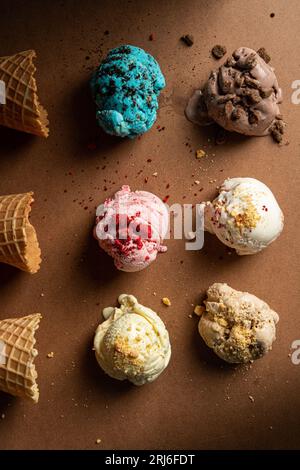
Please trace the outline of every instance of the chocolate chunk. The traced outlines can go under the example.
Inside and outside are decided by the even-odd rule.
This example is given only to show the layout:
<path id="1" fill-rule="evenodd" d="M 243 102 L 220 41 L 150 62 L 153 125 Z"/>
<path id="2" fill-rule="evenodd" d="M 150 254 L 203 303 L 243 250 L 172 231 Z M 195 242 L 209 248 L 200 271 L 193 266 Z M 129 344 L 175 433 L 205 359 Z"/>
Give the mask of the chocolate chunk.
<path id="1" fill-rule="evenodd" d="M 258 90 L 246 88 L 247 89 L 243 90 L 243 96 L 244 96 L 246 100 L 246 104 L 249 106 L 259 103 L 261 100 L 262 99 L 258 91 Z"/>
<path id="2" fill-rule="evenodd" d="M 253 125 L 258 123 L 259 119 L 259 113 L 256 111 L 254 110 L 249 112 L 249 116 L 248 118 L 249 124 Z"/>
<path id="3" fill-rule="evenodd" d="M 218 104 L 222 104 L 226 103 L 231 100 L 235 98 L 235 95 L 233 94 L 226 94 L 226 95 L 218 97 L 217 100 Z"/>
<path id="4" fill-rule="evenodd" d="M 245 112 L 244 111 L 241 106 L 237 106 L 237 108 L 236 106 L 232 112 L 231 117 L 232 120 L 236 120 L 240 119 Z"/>
<path id="5" fill-rule="evenodd" d="M 218 60 L 220 59 L 226 54 L 227 50 L 225 46 L 219 45 L 215 45 L 212 49 L 211 54 L 212 52 L 213 57 Z"/>
<path id="6" fill-rule="evenodd" d="M 251 53 L 246 59 L 244 65 L 243 63 L 243 68 L 250 70 L 256 66 L 257 62 L 256 58 L 255 53 Z"/>
<path id="7" fill-rule="evenodd" d="M 271 132 L 271 134 L 273 138 L 276 141 L 274 142 L 280 143 L 282 142 L 283 136 L 278 130 L 274 129 Z"/>
<path id="8" fill-rule="evenodd" d="M 235 79 L 235 83 L 237 87 L 242 87 L 244 83 L 244 77 L 241 75 L 237 75 Z"/>
<path id="9" fill-rule="evenodd" d="M 232 102 L 235 106 L 236 105 L 240 103 L 241 103 L 241 98 L 239 96 L 235 96 L 232 100 Z"/>
<path id="10" fill-rule="evenodd" d="M 264 47 L 261 47 L 257 52 L 260 57 L 267 63 L 269 63 L 271 60 L 271 58 Z"/>
<path id="11" fill-rule="evenodd" d="M 186 35 L 185 35 L 180 38 L 182 42 L 183 42 L 189 47 L 191 47 L 194 43 L 194 39 L 192 35 L 188 34 Z"/>
<path id="12" fill-rule="evenodd" d="M 285 124 L 282 119 L 276 119 L 270 129 L 271 134 L 274 140 L 278 143 L 282 142 L 285 126 Z"/>
<path id="13" fill-rule="evenodd" d="M 259 89 L 260 84 L 259 81 L 252 78 L 246 75 L 245 74 L 244 81 L 245 79 L 245 84 L 250 87 L 255 89 Z"/>

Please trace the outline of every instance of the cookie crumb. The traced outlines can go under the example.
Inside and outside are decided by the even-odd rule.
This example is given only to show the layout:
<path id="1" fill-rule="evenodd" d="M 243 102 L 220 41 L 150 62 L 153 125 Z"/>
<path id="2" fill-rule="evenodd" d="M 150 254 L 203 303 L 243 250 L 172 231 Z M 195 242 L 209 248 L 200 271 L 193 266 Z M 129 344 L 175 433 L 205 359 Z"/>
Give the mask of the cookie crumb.
<path id="1" fill-rule="evenodd" d="M 272 136 L 275 142 L 280 143 L 282 142 L 285 126 L 285 124 L 283 120 L 281 119 L 276 119 L 271 128 L 270 129 L 271 136 Z"/>
<path id="2" fill-rule="evenodd" d="M 52 351 L 47 354 L 47 358 L 53 358 L 54 356 L 54 352 Z"/>
<path id="3" fill-rule="evenodd" d="M 193 312 L 198 316 L 200 316 L 205 312 L 205 308 L 204 306 L 196 305 Z"/>
<path id="4" fill-rule="evenodd" d="M 257 54 L 267 63 L 268 63 L 272 60 L 271 59 L 270 55 L 269 55 L 264 47 L 262 47 L 257 50 Z"/>
<path id="5" fill-rule="evenodd" d="M 6 416 L 5 415 L 3 412 L 1 415 L 1 419 L 4 420 Z"/>
<path id="6" fill-rule="evenodd" d="M 171 306 L 171 302 L 169 298 L 168 297 L 164 297 L 163 299 L 162 297 L 162 303 L 167 306 Z"/>
<path id="7" fill-rule="evenodd" d="M 202 158 L 206 156 L 206 152 L 205 151 L 201 149 L 197 149 L 196 152 L 196 158 L 198 159 Z"/>
<path id="8" fill-rule="evenodd" d="M 255 400 L 253 396 L 251 395 L 248 396 L 248 397 L 251 402 L 254 403 Z"/>
<path id="9" fill-rule="evenodd" d="M 218 60 L 222 58 L 227 52 L 227 50 L 225 46 L 219 45 L 215 45 L 212 49 L 212 51 L 211 52 L 213 57 Z"/>
<path id="10" fill-rule="evenodd" d="M 183 42 L 189 47 L 191 47 L 194 43 L 194 39 L 192 35 L 188 34 L 186 35 L 184 35 L 180 38 L 182 42 Z"/>
<path id="11" fill-rule="evenodd" d="M 96 444 L 99 444 L 103 441 L 99 438 L 96 439 Z"/>

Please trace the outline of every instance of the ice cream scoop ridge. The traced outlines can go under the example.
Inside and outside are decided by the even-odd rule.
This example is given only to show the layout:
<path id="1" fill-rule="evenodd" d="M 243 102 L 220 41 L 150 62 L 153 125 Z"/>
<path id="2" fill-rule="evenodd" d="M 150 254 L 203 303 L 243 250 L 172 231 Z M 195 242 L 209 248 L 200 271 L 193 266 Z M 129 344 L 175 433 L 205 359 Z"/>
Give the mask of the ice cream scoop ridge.
<path id="1" fill-rule="evenodd" d="M 231 57 L 216 71 L 212 72 L 202 91 L 197 90 L 188 103 L 186 110 L 186 114 L 189 120 L 202 124 L 208 124 L 214 121 L 227 130 L 254 136 L 262 136 L 272 133 L 275 140 L 280 141 L 284 130 L 284 124 L 278 105 L 282 100 L 282 92 L 273 69 L 258 53 L 251 49 L 242 47 L 235 51 Z"/>
<path id="2" fill-rule="evenodd" d="M 116 308 L 110 307 L 103 309 L 104 322 L 98 326 L 95 334 L 94 343 L 96 358 L 101 368 L 111 377 L 119 380 L 123 380 L 127 379 L 136 385 L 141 385 L 151 382 L 157 378 L 167 366 L 169 362 L 171 354 L 171 348 L 169 340 L 169 336 L 164 324 L 157 314 L 149 308 L 139 304 L 136 298 L 131 295 L 122 294 L 118 298 L 120 306 Z"/>
<path id="3" fill-rule="evenodd" d="M 113 257 L 115 265 L 118 269 L 129 272 L 142 270 L 155 260 L 158 253 L 166 252 L 167 248 L 162 243 L 168 229 L 168 210 L 162 201 L 155 195 L 146 191 L 131 191 L 129 186 L 124 185 L 113 197 L 108 199 L 96 209 L 96 223 L 94 231 L 94 236 L 98 240 L 100 247 Z"/>
<path id="4" fill-rule="evenodd" d="M 276 325 L 279 320 L 278 314 L 270 308 L 268 304 L 255 296 L 246 292 L 241 292 L 234 289 L 224 283 L 215 283 L 207 290 L 207 299 L 204 303 L 206 308 L 205 312 L 201 316 L 198 328 L 200 334 L 208 346 L 222 359 L 230 363 L 246 363 L 262 357 L 272 349 L 272 345 L 276 337 Z"/>
<path id="5" fill-rule="evenodd" d="M 107 57 L 99 66 L 92 76 L 91 85 L 92 92 L 97 108 L 96 116 L 99 124 L 107 133 L 117 136 L 134 138 L 150 129 L 155 121 L 158 107 L 158 97 L 161 91 L 165 86 L 165 79 L 156 60 L 142 49 L 129 45 L 124 45 L 110 51 Z"/>
<path id="6" fill-rule="evenodd" d="M 264 249 L 278 237 L 283 229 L 284 217 L 282 212 L 271 190 L 264 183 L 252 178 L 231 178 L 224 181 L 219 191 L 219 195 L 211 202 L 203 203 L 204 211 L 204 221 L 205 229 L 214 234 L 226 245 L 236 250 L 237 254 L 242 255 L 254 254 Z"/>

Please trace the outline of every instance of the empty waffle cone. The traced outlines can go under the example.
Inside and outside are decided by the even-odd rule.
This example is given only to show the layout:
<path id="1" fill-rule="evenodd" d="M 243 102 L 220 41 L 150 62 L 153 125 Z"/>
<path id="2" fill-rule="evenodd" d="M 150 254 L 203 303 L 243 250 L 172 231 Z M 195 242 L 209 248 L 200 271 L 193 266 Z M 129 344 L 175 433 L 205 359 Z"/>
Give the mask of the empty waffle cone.
<path id="1" fill-rule="evenodd" d="M 29 222 L 29 214 L 31 209 L 31 205 L 34 200 L 32 191 L 28 193 L 4 196 L 0 196 L 0 262 L 8 264 L 30 273 L 34 273 L 38 271 L 41 263 L 41 251 L 39 246 L 35 229 Z"/>
<path id="2" fill-rule="evenodd" d="M 15 396 L 25 397 L 30 399 L 37 403 L 39 398 L 39 389 L 36 381 L 37 377 L 34 360 L 38 353 L 34 346 L 36 342 L 35 337 L 35 333 L 39 326 L 40 319 L 43 317 L 38 313 L 21 318 L 9 319 L 0 321 L 0 390 Z"/>
<path id="3" fill-rule="evenodd" d="M 34 77 L 36 69 L 33 60 L 36 56 L 35 50 L 29 50 L 24 52 L 18 53 L 12 56 L 0 57 L 0 81 L 4 82 L 5 86 L 5 104 L 0 104 L 0 125 L 44 137 L 48 137 L 49 132 L 48 125 L 47 112 L 41 105 L 38 98 L 36 81 Z"/>

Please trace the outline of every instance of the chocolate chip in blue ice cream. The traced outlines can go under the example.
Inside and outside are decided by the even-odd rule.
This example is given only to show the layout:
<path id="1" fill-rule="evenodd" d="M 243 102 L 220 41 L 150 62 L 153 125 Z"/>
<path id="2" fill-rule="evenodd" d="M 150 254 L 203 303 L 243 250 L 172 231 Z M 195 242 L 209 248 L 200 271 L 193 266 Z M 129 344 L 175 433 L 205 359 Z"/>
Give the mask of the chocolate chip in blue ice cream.
<path id="1" fill-rule="evenodd" d="M 91 80 L 91 89 L 97 108 L 96 117 L 99 125 L 108 133 L 116 136 L 133 138 L 149 130 L 155 122 L 158 108 L 158 97 L 161 91 L 165 86 L 165 79 L 156 60 L 142 49 L 131 45 L 124 45 L 110 51 L 107 56 L 94 73 Z"/>

